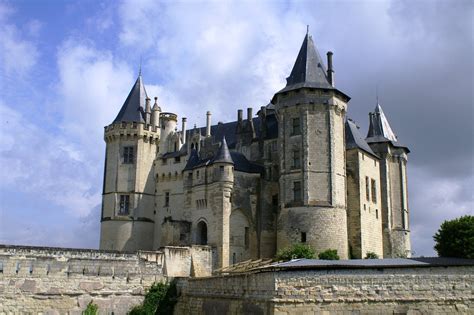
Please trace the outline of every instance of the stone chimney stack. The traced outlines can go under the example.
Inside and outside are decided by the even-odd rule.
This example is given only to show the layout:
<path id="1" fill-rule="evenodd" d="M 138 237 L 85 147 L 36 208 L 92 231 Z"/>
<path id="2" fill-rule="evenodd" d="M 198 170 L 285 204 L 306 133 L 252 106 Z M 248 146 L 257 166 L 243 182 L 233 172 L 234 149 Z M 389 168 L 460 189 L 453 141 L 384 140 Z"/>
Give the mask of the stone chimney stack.
<path id="1" fill-rule="evenodd" d="M 210 137 L 211 135 L 211 112 L 209 111 L 207 111 L 206 116 L 207 114 L 206 121 L 206 137 Z"/>
<path id="2" fill-rule="evenodd" d="M 334 87 L 335 86 L 334 77 L 334 73 L 332 60 L 333 52 L 329 51 L 327 53 L 327 65 L 328 63 L 327 75 L 329 83 Z"/>
<path id="3" fill-rule="evenodd" d="M 187 119 L 188 118 L 184 117 L 182 119 L 182 143 L 185 144 L 186 142 L 186 131 Z"/>

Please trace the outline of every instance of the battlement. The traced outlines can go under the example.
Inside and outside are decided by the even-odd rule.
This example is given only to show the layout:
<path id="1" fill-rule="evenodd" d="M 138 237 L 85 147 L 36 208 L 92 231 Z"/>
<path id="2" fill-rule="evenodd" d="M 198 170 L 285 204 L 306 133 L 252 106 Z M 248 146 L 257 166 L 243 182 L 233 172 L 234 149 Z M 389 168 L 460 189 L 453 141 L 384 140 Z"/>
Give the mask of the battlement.
<path id="1" fill-rule="evenodd" d="M 173 113 L 169 112 L 164 112 L 160 114 L 160 119 L 167 120 L 173 120 L 177 122 L 177 115 Z"/>
<path id="2" fill-rule="evenodd" d="M 148 124 L 133 122 L 120 122 L 104 127 L 105 131 L 104 139 L 107 143 L 121 138 L 131 139 L 132 138 L 142 138 L 146 142 L 154 143 L 159 141 L 159 137 L 160 131 L 159 127 Z"/>

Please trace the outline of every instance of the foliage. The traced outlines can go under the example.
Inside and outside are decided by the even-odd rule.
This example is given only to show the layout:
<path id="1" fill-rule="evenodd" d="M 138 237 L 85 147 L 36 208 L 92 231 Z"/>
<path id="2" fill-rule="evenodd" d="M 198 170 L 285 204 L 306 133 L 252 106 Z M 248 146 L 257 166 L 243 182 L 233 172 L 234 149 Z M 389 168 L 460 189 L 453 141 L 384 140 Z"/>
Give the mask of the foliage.
<path id="1" fill-rule="evenodd" d="M 98 313 L 98 305 L 94 304 L 92 300 L 88 303 L 88 304 L 86 308 L 82 313 L 82 315 L 97 315 Z"/>
<path id="2" fill-rule="evenodd" d="M 143 303 L 134 307 L 130 310 L 129 314 L 134 315 L 142 315 L 165 314 L 173 314 L 174 306 L 176 302 L 177 295 L 176 286 L 174 282 L 170 283 L 154 283 L 147 292 L 144 299 Z"/>
<path id="3" fill-rule="evenodd" d="M 468 215 L 456 219 L 444 221 L 437 232 L 433 237 L 435 242 L 434 250 L 435 249 L 440 257 L 448 257 L 467 258 L 474 259 L 474 216 Z"/>
<path id="4" fill-rule="evenodd" d="M 379 259 L 379 257 L 376 253 L 372 252 L 367 252 L 366 255 L 365 259 Z"/>
<path id="5" fill-rule="evenodd" d="M 319 252 L 318 258 L 324 260 L 337 260 L 341 259 L 339 257 L 336 249 L 328 249 L 324 251 L 320 253 Z"/>
<path id="6" fill-rule="evenodd" d="M 306 258 L 307 259 L 314 259 L 316 255 L 315 254 L 315 250 L 308 245 L 299 243 L 293 245 L 289 247 L 278 251 L 276 256 L 274 257 L 278 261 L 288 261 L 292 259 Z"/>

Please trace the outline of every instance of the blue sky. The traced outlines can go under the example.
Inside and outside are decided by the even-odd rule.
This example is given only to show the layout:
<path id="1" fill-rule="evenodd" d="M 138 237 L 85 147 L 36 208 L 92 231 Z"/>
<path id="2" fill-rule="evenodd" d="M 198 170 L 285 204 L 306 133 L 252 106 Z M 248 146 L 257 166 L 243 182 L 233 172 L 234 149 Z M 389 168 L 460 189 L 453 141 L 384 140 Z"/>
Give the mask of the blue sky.
<path id="1" fill-rule="evenodd" d="M 136 78 L 141 58 L 143 76 L 149 96 L 158 96 L 161 108 L 187 117 L 190 124 L 204 125 L 206 109 L 213 111 L 213 122 L 235 119 L 237 109 L 252 106 L 256 109 L 268 103 L 274 93 L 284 86 L 308 25 L 321 54 L 333 50 L 337 87 L 352 97 L 348 113 L 366 133 L 369 113 L 375 106 L 375 90 L 378 85 L 380 101 L 399 139 L 412 149 L 408 168 L 413 250 L 418 255 L 433 255 L 432 235 L 443 220 L 473 213 L 473 85 L 472 1 L 273 1 L 269 2 L 225 1 L 56 1 L 0 1 L 0 176 L 0 243 L 15 244 L 98 248 L 99 216 L 104 156 L 103 127 L 113 120 Z"/>

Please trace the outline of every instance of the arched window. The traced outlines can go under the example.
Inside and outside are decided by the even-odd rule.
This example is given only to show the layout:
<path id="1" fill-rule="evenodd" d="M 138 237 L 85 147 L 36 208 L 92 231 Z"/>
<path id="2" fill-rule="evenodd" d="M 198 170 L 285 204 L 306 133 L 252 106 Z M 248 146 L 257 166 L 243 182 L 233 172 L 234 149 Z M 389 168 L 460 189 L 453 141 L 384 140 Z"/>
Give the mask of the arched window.
<path id="1" fill-rule="evenodd" d="M 207 245 L 208 240 L 207 239 L 207 225 L 204 221 L 200 221 L 197 225 L 197 233 L 196 238 L 197 244 L 202 245 Z"/>

